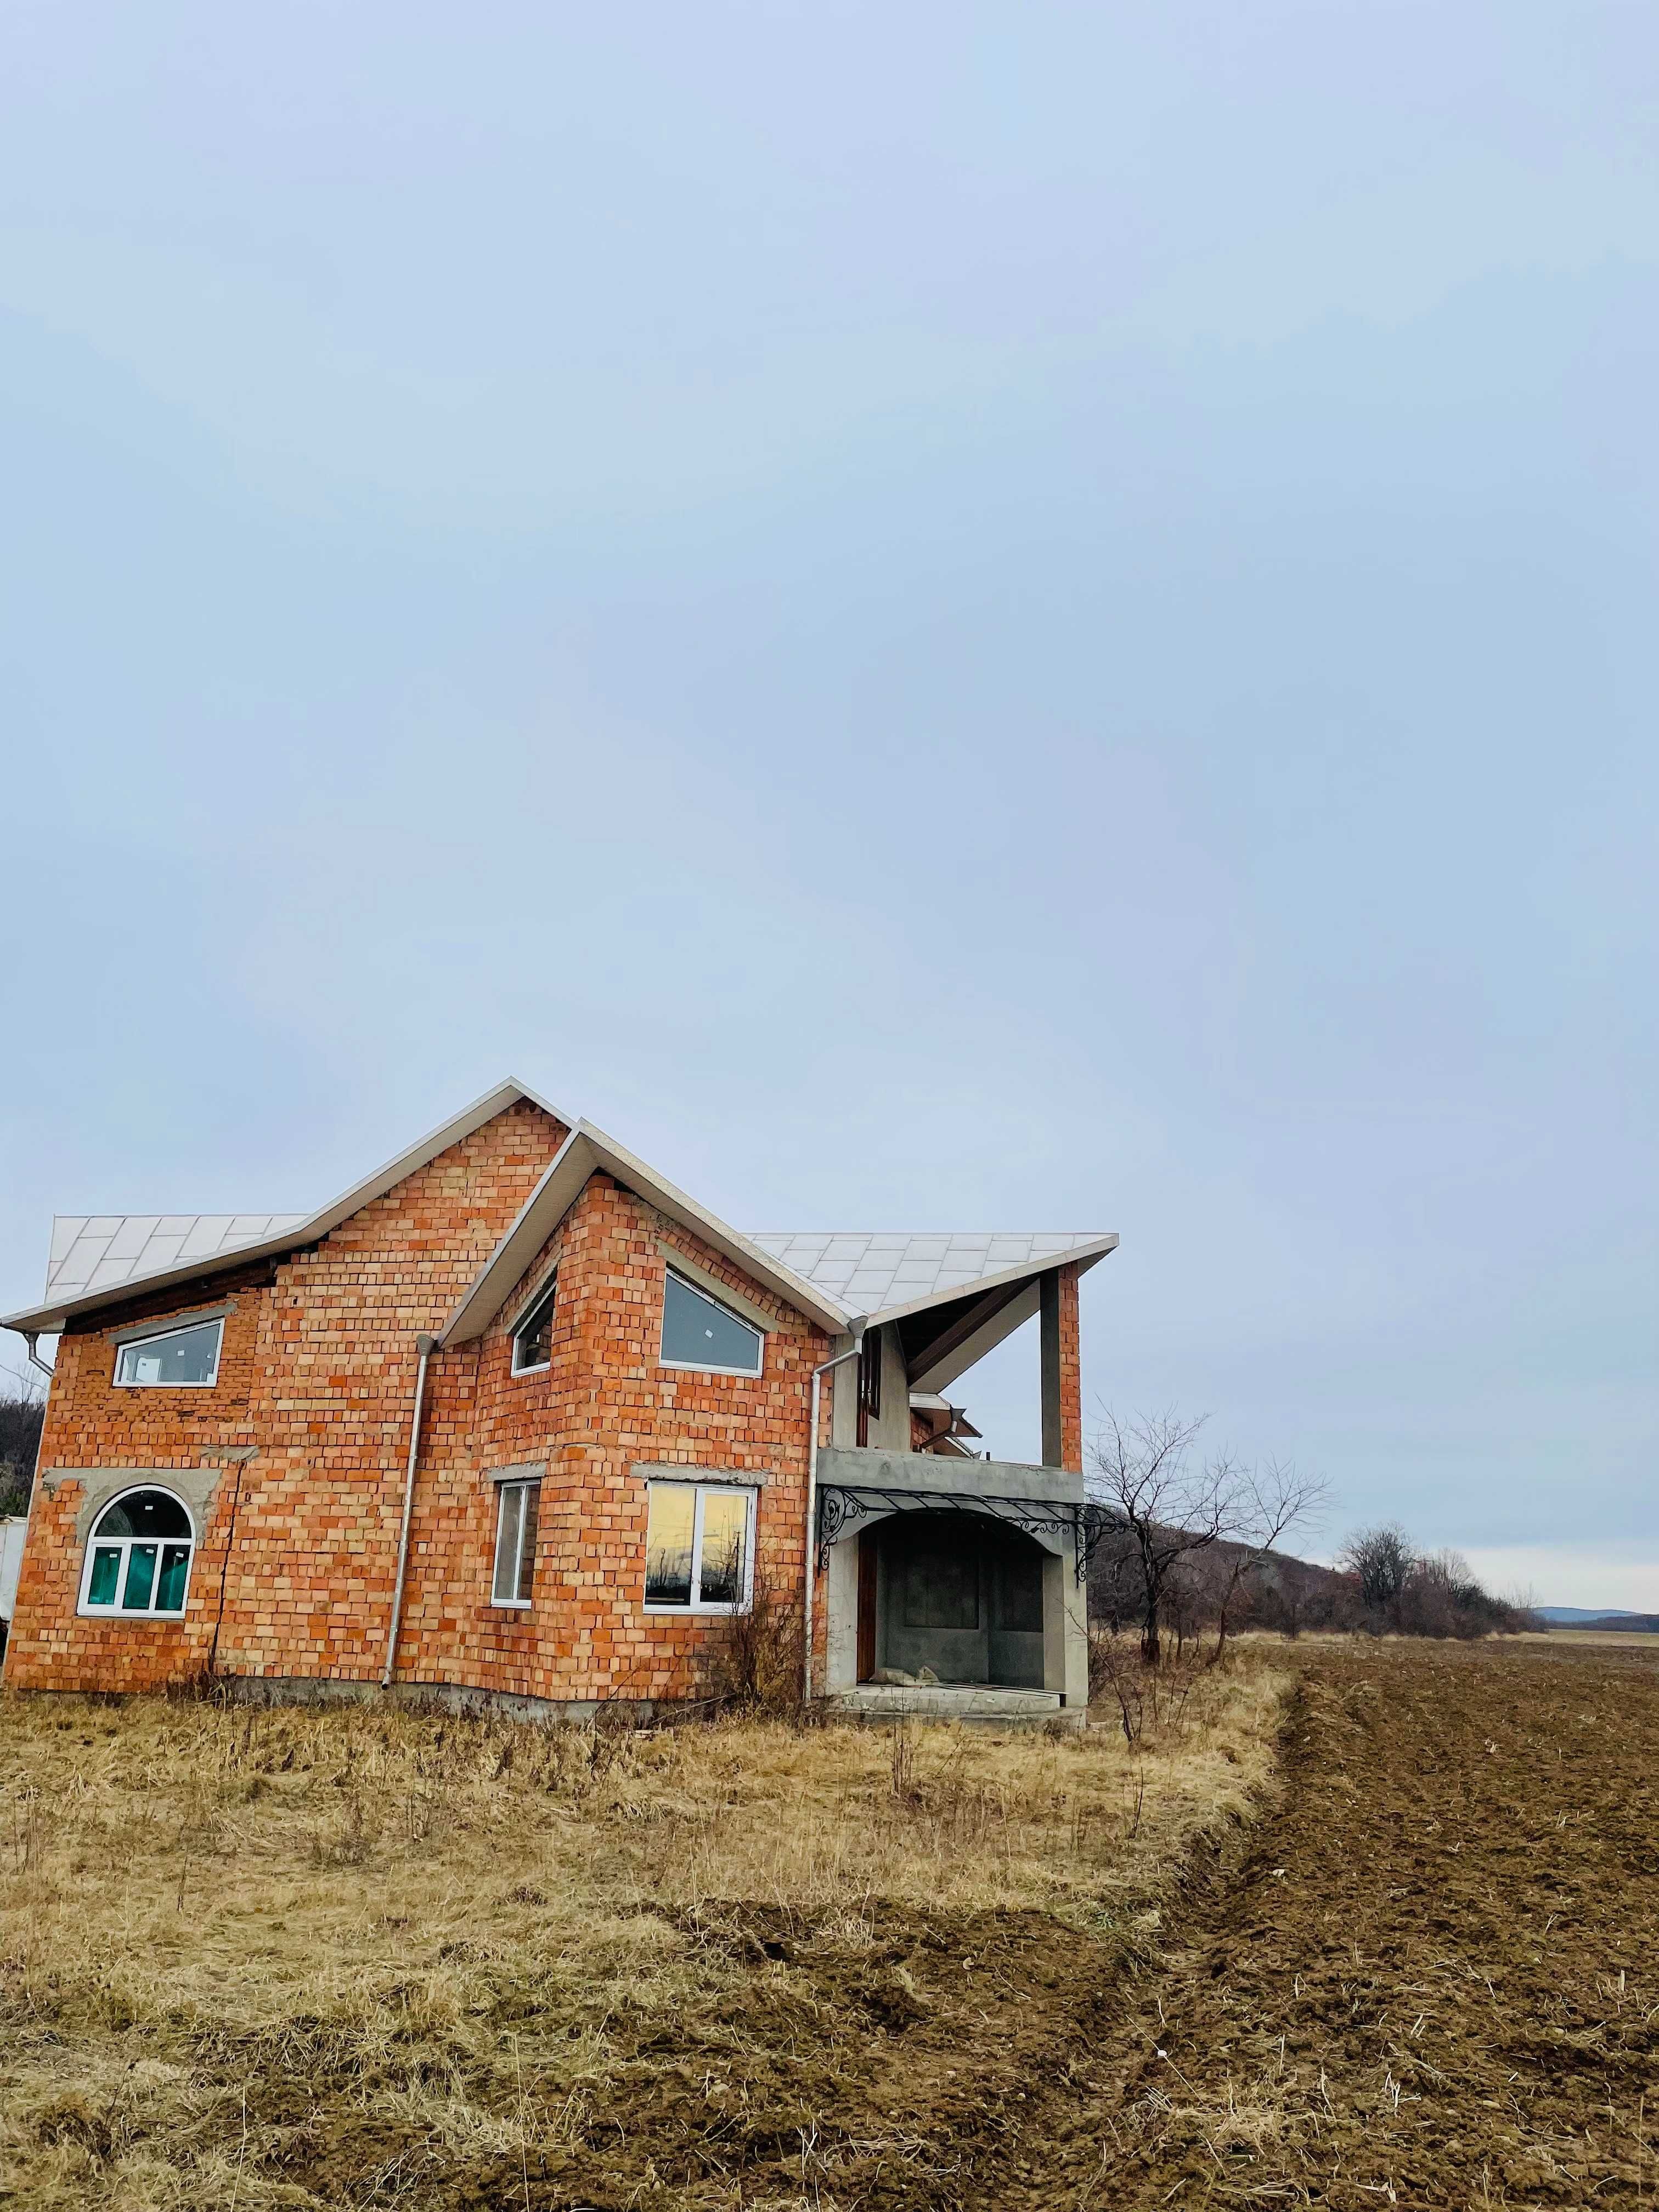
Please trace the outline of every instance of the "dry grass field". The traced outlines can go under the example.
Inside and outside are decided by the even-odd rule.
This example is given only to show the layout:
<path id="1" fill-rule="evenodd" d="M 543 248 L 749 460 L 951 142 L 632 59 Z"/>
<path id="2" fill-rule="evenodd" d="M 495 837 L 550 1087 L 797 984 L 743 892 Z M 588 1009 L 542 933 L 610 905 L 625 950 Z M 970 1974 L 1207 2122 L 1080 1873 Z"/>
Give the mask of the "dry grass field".
<path id="1" fill-rule="evenodd" d="M 1288 1676 L 1260 1655 L 1198 1680 L 1180 1714 L 1133 1752 L 1110 1726 L 1075 1736 L 805 1730 L 749 1721 L 635 1734 L 363 1708 L 250 1710 L 191 1701 L 0 1698 L 0 2199 L 27 2208 L 520 2207 L 872 2207 L 969 2203 L 1054 2081 L 1080 2079 L 1086 2036 L 1156 1944 L 1161 1908 L 1198 1835 L 1226 1834 L 1267 1779 Z"/>
<path id="2" fill-rule="evenodd" d="M 0 1700 L 0 2198 L 23 2207 L 425 2207 L 865 2212 L 1147 2212 L 1160 2206 L 1478 2209 L 1659 2206 L 1659 1650 L 1553 1638 L 1474 1645 L 1333 1641 L 1243 1652 L 1139 1753 L 1109 1726 L 1074 1740 L 791 1730 L 752 1722 L 635 1735 L 366 1711 L 247 1712 L 189 1704 Z"/>

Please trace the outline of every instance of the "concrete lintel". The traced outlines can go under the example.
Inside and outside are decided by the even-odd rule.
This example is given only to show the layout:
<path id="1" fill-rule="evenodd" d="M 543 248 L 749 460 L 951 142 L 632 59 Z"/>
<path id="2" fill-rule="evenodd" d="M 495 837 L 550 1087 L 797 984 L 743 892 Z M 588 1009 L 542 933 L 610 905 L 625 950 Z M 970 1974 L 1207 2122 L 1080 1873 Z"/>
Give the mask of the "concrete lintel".
<path id="1" fill-rule="evenodd" d="M 777 1480 L 775 1471 L 765 1468 L 735 1469 L 684 1462 L 634 1462 L 630 1470 L 636 1479 L 665 1482 L 678 1481 L 690 1484 L 732 1486 L 758 1489 Z"/>
<path id="2" fill-rule="evenodd" d="M 1082 1504 L 1085 1495 L 1083 1474 L 1053 1467 L 860 1449 L 825 1448 L 818 1455 L 818 1481 L 823 1485 L 1004 1498 L 1028 1498 L 1060 1505 Z"/>
<path id="3" fill-rule="evenodd" d="M 224 1472 L 224 1462 L 183 1467 L 173 1466 L 75 1468 L 55 1467 L 39 1470 L 39 1486 L 54 1498 L 64 1482 L 81 1484 L 83 1496 L 76 1515 L 76 1539 L 84 1545 L 96 1516 L 111 1499 L 127 1491 L 146 1486 L 172 1492 L 183 1499 L 196 1520 L 196 1540 L 200 1543 L 208 1510 Z"/>
<path id="4" fill-rule="evenodd" d="M 549 1464 L 545 1460 L 489 1468 L 483 1471 L 483 1480 L 493 1485 L 514 1482 L 541 1481 L 546 1480 Z"/>

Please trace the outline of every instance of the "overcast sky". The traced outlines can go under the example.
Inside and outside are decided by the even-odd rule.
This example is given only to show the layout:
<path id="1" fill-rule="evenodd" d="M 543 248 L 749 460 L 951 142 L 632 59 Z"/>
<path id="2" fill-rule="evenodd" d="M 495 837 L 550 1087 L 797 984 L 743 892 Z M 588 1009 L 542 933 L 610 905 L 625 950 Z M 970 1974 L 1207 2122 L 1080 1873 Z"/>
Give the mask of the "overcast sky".
<path id="1" fill-rule="evenodd" d="M 1212 1413 L 1214 1439 L 1326 1474 L 1335 1503 L 1313 1551 L 1382 1516 L 1568 1601 L 1659 1604 L 1655 1354 L 1656 441 L 1659 356 L 1659 17 L 1650 4 L 980 4 L 169 5 L 14 3 L 0 32 L 0 622 L 7 957 L 0 1170 L 0 1306 L 39 1295 L 52 1212 L 310 1207 L 510 1071 L 601 1124 L 741 1227 L 1117 1229 L 1122 1246 L 1084 1285 L 1087 1403 Z M 963 1388 L 1000 1454 L 1036 1454 L 1036 1346 L 1028 1330 Z"/>

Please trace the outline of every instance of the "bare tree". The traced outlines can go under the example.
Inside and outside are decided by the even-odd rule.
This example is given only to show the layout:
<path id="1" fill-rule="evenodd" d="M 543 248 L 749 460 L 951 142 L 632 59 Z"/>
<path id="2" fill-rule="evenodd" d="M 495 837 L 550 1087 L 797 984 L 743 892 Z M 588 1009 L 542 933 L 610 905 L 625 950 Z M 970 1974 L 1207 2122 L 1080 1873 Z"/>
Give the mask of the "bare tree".
<path id="1" fill-rule="evenodd" d="M 1201 1460 L 1194 1449 L 1204 1423 L 1169 1413 L 1125 1423 L 1109 1412 L 1092 1448 L 1094 1496 L 1125 1533 L 1135 1571 L 1143 1659 L 1155 1663 L 1161 1656 L 1163 1628 L 1183 1571 L 1196 1565 L 1195 1556 L 1221 1545 L 1237 1547 L 1221 1577 L 1219 1653 L 1225 1638 L 1227 1611 L 1244 1577 L 1295 1522 L 1310 1513 L 1324 1497 L 1324 1484 L 1273 1462 L 1261 1470 L 1244 1466 L 1225 1452 Z"/>
<path id="2" fill-rule="evenodd" d="M 9 1368 L 0 1369 L 0 1516 L 27 1512 L 45 1413 L 46 1393 L 42 1382 L 32 1373 Z"/>
<path id="3" fill-rule="evenodd" d="M 1369 1610 L 1382 1611 L 1398 1601 L 1416 1565 L 1414 1550 L 1404 1530 L 1392 1522 L 1360 1529 L 1348 1535 L 1337 1554 L 1338 1563 L 1358 1579 L 1362 1601 Z"/>
<path id="4" fill-rule="evenodd" d="M 1232 1607 L 1247 1577 L 1261 1569 L 1292 1526 L 1315 1518 L 1325 1504 L 1328 1487 L 1322 1478 L 1300 1475 L 1292 1465 L 1269 1461 L 1259 1468 L 1237 1468 L 1233 1508 L 1240 1532 L 1223 1556 L 1226 1570 L 1218 1591 L 1216 1657 L 1224 1650 Z"/>

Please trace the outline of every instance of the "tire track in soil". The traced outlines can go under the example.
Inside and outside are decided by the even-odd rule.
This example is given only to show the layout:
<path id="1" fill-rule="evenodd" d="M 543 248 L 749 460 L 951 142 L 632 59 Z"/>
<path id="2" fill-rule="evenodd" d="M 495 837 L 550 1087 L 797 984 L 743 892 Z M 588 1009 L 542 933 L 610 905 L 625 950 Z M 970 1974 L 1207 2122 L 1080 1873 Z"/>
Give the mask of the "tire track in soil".
<path id="1" fill-rule="evenodd" d="M 1544 1644 L 1327 1647 L 1307 1657 L 1285 1723 L 1279 1802 L 1190 1881 L 1164 1959 L 1085 2057 L 1089 2088 L 1080 2103 L 1054 2084 L 1012 2152 L 978 2168 L 977 2203 L 1107 2212 L 1166 2205 L 1476 2208 L 1659 2206 L 1659 1653 Z"/>

